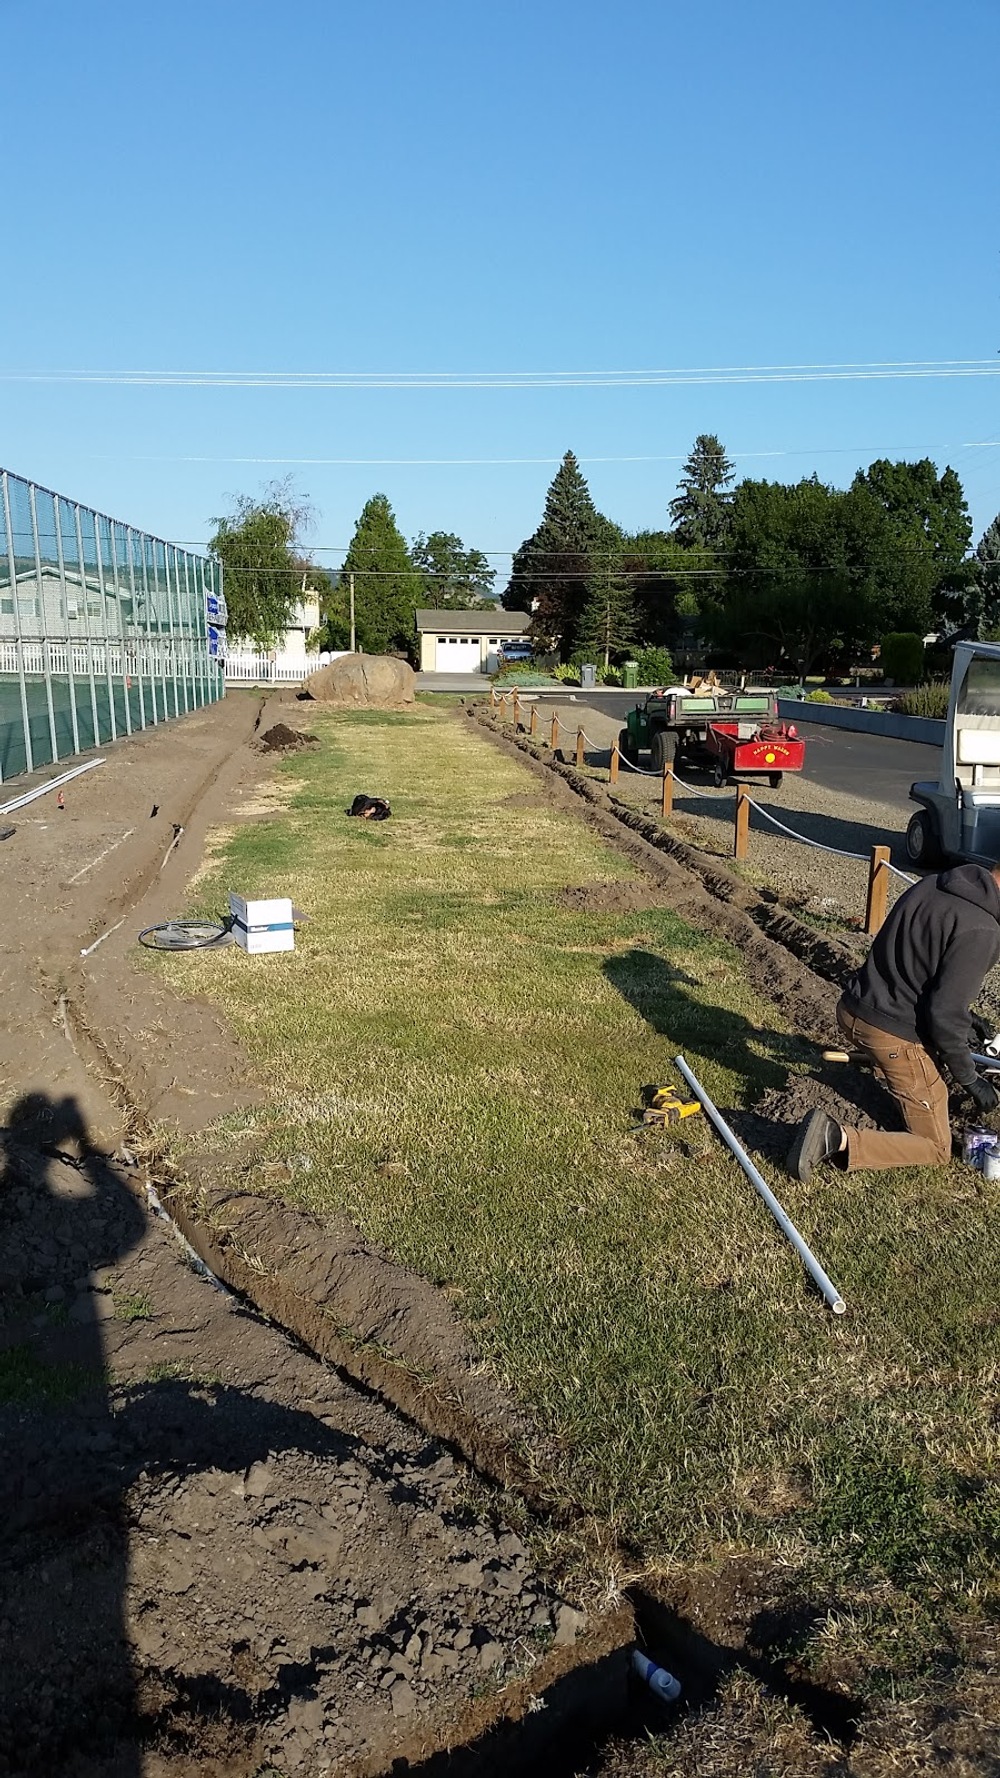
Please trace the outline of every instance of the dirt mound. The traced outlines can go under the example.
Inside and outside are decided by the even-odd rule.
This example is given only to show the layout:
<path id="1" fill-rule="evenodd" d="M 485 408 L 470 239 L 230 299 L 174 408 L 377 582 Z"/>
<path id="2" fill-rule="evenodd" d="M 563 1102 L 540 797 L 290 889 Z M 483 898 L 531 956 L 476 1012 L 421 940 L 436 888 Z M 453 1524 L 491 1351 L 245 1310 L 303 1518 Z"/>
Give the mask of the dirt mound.
<path id="1" fill-rule="evenodd" d="M 651 907 L 668 905 L 668 897 L 648 882 L 596 882 L 567 888 L 560 892 L 556 899 L 560 905 L 572 910 L 617 913 L 641 912 Z"/>
<path id="2" fill-rule="evenodd" d="M 318 744 L 318 737 L 312 734 L 294 730 L 284 723 L 280 722 L 273 726 L 260 736 L 258 744 L 263 752 L 276 752 L 298 750 Z"/>

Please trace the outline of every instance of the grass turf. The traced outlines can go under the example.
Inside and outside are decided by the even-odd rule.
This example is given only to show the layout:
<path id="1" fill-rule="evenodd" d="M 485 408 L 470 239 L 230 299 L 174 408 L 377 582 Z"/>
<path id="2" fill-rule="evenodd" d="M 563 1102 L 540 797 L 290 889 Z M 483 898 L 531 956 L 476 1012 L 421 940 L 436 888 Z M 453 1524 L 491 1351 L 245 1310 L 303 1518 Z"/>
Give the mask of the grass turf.
<path id="1" fill-rule="evenodd" d="M 666 907 L 612 914 L 565 903 L 563 889 L 631 878 L 629 865 L 580 821 L 547 805 L 527 772 L 449 716 L 421 707 L 412 716 L 315 714 L 323 749 L 282 766 L 285 811 L 222 836 L 197 892 L 205 908 L 231 887 L 251 896 L 289 894 L 311 915 L 294 955 L 251 960 L 233 951 L 155 961 L 178 987 L 221 1003 L 270 1087 L 266 1104 L 227 1126 L 252 1136 L 261 1160 L 293 1159 L 288 1195 L 319 1211 L 346 1211 L 363 1230 L 446 1288 L 486 1357 L 560 1445 L 562 1484 L 656 1563 L 751 1546 L 771 1550 L 841 1593 L 825 1634 L 843 1648 L 888 1637 L 894 1685 L 909 1659 L 920 1682 L 961 1615 L 993 1613 L 1000 1524 L 996 1350 L 997 1188 L 962 1170 L 825 1177 L 811 1189 L 776 1181 L 786 1207 L 849 1301 L 848 1317 L 834 1323 L 738 1169 L 699 1117 L 666 1134 L 633 1129 L 641 1085 L 671 1076 L 670 1059 L 681 1050 L 721 1107 L 746 1107 L 812 1056 L 751 987 L 733 948 L 692 931 Z M 379 826 L 343 818 L 358 789 L 390 797 L 394 818 Z M 919 1599 L 919 1634 L 899 1629 Z"/>

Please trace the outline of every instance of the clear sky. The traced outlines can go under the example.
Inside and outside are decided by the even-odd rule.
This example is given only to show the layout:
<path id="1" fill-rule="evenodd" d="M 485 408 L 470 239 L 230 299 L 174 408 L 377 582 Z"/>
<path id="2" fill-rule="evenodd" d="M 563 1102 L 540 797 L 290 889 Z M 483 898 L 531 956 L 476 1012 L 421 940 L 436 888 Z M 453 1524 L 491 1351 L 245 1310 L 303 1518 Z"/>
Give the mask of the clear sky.
<path id="1" fill-rule="evenodd" d="M 628 527 L 664 525 L 679 466 L 697 432 L 718 432 L 742 474 L 846 480 L 873 456 L 929 456 L 960 471 L 980 534 L 1000 503 L 999 376 L 576 387 L 333 389 L 10 380 L 10 372 L 494 373 L 643 371 L 717 367 L 983 361 L 1000 370 L 999 5 L 990 0 L 718 0 L 709 7 L 664 0 L 351 0 L 96 0 L 0 0 L 4 159 L 0 341 L 0 463 L 170 539 L 202 541 L 231 496 L 291 470 L 316 509 L 313 545 L 345 545 L 367 495 L 387 492 L 405 534 L 444 527 L 484 550 L 507 551 L 533 529 L 558 458 L 575 449 L 600 507 Z M 356 464 L 294 459 L 407 459 Z"/>

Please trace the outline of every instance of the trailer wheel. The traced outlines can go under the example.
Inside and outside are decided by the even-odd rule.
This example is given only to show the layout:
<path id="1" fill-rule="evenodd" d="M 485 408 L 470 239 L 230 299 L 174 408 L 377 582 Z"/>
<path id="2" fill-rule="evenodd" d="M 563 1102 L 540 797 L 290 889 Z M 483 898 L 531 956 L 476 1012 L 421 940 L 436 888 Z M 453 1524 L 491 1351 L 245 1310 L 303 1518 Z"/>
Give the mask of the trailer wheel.
<path id="1" fill-rule="evenodd" d="M 768 775 L 769 786 L 773 790 L 777 790 L 781 787 L 783 780 L 783 773 L 779 772 L 773 772 Z"/>
<path id="2" fill-rule="evenodd" d="M 650 752 L 653 769 L 662 772 L 668 764 L 673 766 L 677 751 L 677 736 L 674 731 L 663 728 L 653 730 L 650 740 Z"/>
<path id="3" fill-rule="evenodd" d="M 906 831 L 905 846 L 908 862 L 922 868 L 932 868 L 942 862 L 942 853 L 930 814 L 926 809 L 919 809 L 911 818 Z"/>
<path id="4" fill-rule="evenodd" d="M 724 762 L 721 756 L 718 756 L 715 761 L 713 771 L 713 782 L 717 788 L 723 788 L 727 782 L 728 776 Z"/>

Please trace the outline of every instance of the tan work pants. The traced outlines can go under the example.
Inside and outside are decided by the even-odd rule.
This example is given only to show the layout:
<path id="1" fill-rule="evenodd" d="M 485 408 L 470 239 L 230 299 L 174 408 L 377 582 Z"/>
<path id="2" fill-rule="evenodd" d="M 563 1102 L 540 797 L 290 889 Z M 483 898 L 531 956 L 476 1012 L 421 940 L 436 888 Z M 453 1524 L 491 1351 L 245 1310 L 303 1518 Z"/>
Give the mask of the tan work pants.
<path id="1" fill-rule="evenodd" d="M 847 1170 L 948 1164 L 952 1150 L 948 1108 L 948 1089 L 930 1053 L 919 1043 L 908 1043 L 855 1016 L 841 1004 L 836 1008 L 839 1028 L 850 1044 L 866 1053 L 881 1075 L 900 1109 L 906 1128 L 902 1133 L 845 1128 L 848 1145 Z"/>

